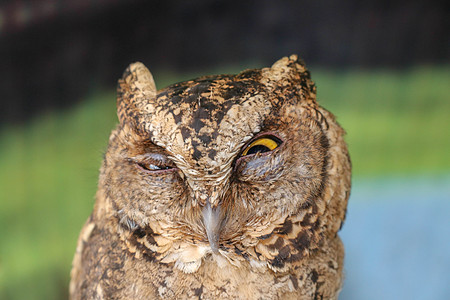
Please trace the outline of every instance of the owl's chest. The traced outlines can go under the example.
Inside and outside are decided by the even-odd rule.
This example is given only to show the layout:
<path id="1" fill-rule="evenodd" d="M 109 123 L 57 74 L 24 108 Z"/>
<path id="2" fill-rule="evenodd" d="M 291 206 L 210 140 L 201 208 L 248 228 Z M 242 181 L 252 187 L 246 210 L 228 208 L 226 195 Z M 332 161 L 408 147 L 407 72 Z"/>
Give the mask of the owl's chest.
<path id="1" fill-rule="evenodd" d="M 321 251 L 313 258 L 293 263 L 287 272 L 275 272 L 266 267 L 252 265 L 248 262 L 244 262 L 237 266 L 229 264 L 220 264 L 211 254 L 203 257 L 201 266 L 194 272 L 186 273 L 177 268 L 176 263 L 163 263 L 144 256 L 139 257 L 121 248 L 119 240 L 113 234 L 107 239 L 94 229 L 90 244 L 86 244 L 82 251 L 84 257 L 96 257 L 87 261 L 88 268 L 80 270 L 82 274 L 77 288 L 82 298 L 111 299 L 313 299 L 317 296 L 322 296 L 326 299 L 332 299 L 337 295 L 340 285 L 340 271 L 332 267 L 331 258 L 337 266 L 342 265 L 342 257 L 330 258 L 326 251 Z"/>
<path id="2" fill-rule="evenodd" d="M 140 278 L 140 280 L 135 280 L 124 285 L 123 297 L 128 298 L 139 298 L 151 296 L 151 298 L 172 299 L 281 299 L 299 299 L 299 294 L 297 293 L 298 283 L 291 274 L 276 274 L 270 270 L 258 271 L 243 266 L 240 268 L 225 265 L 219 266 L 212 258 L 208 258 L 195 273 L 185 273 L 180 271 L 171 264 L 151 263 L 145 267 L 136 265 L 131 267 L 130 271 L 137 274 L 128 278 Z"/>

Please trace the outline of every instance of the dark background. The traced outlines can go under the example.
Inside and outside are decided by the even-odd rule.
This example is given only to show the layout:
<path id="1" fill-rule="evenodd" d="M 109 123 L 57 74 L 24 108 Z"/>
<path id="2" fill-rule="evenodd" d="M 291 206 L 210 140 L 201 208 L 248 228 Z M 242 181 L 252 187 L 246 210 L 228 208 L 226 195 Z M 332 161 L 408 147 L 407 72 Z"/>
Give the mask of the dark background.
<path id="1" fill-rule="evenodd" d="M 375 67 L 404 68 L 414 64 L 438 64 L 449 61 L 450 51 L 449 11 L 443 1 L 336 1 L 330 0 L 308 1 L 218 1 L 196 0 L 191 1 L 87 0 L 76 1 L 60 0 L 41 0 L 37 1 L 4 1 L 0 6 L 0 123 L 20 123 L 40 111 L 58 107 L 65 107 L 80 99 L 91 90 L 115 85 L 117 79 L 129 63 L 138 60 L 144 62 L 152 71 L 160 69 L 182 72 L 209 69 L 215 66 L 238 65 L 251 61 L 267 65 L 284 56 L 297 53 L 310 65 L 322 65 L 330 68 Z"/>

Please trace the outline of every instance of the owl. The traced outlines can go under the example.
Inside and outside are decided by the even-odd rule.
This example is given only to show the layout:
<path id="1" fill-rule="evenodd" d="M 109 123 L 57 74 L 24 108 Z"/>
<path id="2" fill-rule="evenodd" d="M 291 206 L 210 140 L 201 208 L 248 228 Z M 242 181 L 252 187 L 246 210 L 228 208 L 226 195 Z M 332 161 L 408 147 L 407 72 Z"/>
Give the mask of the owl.
<path id="1" fill-rule="evenodd" d="M 157 92 L 152 75 L 142 63 L 132 63 L 118 82 L 117 112 L 119 124 L 112 132 L 101 168 L 95 206 L 80 235 L 71 273 L 70 299 L 337 299 L 342 283 L 344 249 L 338 234 L 344 220 L 351 184 L 351 166 L 343 131 L 332 114 L 316 103 L 316 89 L 304 64 L 295 54 L 281 59 L 268 68 L 247 70 L 235 75 L 215 75 L 175 84 Z"/>

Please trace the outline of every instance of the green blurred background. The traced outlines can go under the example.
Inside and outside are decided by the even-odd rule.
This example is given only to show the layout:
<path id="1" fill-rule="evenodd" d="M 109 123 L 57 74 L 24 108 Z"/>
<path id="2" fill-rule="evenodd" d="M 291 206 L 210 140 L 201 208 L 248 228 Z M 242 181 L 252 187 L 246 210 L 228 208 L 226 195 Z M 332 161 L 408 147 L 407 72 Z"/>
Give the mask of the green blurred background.
<path id="1" fill-rule="evenodd" d="M 301 32 L 311 30 L 309 37 L 297 36 L 295 24 L 307 21 L 297 20 L 287 24 L 283 17 L 285 12 L 291 19 L 301 13 L 302 4 L 284 3 L 281 8 L 264 0 L 264 10 L 257 1 L 240 9 L 253 10 L 234 14 L 237 5 L 218 1 L 223 6 L 215 7 L 205 1 L 194 1 L 194 8 L 172 1 L 167 4 L 145 4 L 139 0 L 126 5 L 119 1 L 82 1 L 84 6 L 71 6 L 64 1 L 47 16 L 33 17 L 32 10 L 43 7 L 46 1 L 37 6 L 22 1 L 10 1 L 0 8 L 0 52 L 3 69 L 0 73 L 2 83 L 2 121 L 0 125 L 0 299 L 66 299 L 72 257 L 75 250 L 78 233 L 93 207 L 99 166 L 111 131 L 117 123 L 114 85 L 121 72 L 130 61 L 142 60 L 151 69 L 158 87 L 202 75 L 221 73 L 235 73 L 244 69 L 268 66 L 282 56 L 296 53 L 305 58 L 317 86 L 319 103 L 335 114 L 340 124 L 345 128 L 353 165 L 354 186 L 360 199 L 351 198 L 351 202 L 364 203 L 365 194 L 374 201 L 373 192 L 384 188 L 364 189 L 360 186 L 371 186 L 382 179 L 392 182 L 399 177 L 405 182 L 400 189 L 412 189 L 424 178 L 431 182 L 439 181 L 444 201 L 450 200 L 448 191 L 450 168 L 450 93 L 450 73 L 448 29 L 440 29 L 449 22 L 430 18 L 432 24 L 416 22 L 421 14 L 422 5 L 411 6 L 397 1 L 397 5 L 345 7 L 338 11 L 342 16 L 323 28 L 319 21 L 327 19 L 333 9 L 307 6 L 307 12 L 319 17 L 317 23 L 304 23 Z M 392 41 L 393 45 L 364 46 L 367 40 L 351 38 L 353 47 L 347 48 L 349 36 L 363 29 L 354 29 L 362 24 L 367 25 L 366 34 L 375 34 L 366 38 L 386 42 L 381 35 L 387 35 L 396 14 L 405 18 L 399 21 L 407 34 L 396 37 L 404 43 Z M 234 26 L 248 22 L 246 16 L 260 14 L 261 18 L 253 18 L 252 22 L 260 22 L 264 30 L 251 48 L 245 43 L 252 31 L 239 35 L 233 49 L 227 42 L 233 41 Z M 180 25 L 162 29 L 153 23 L 164 18 L 184 18 Z M 28 18 L 18 20 L 12 17 L 24 4 L 28 4 Z M 204 60 L 192 54 L 193 61 L 186 63 L 183 50 L 204 53 Z M 125 14 L 127 27 L 118 32 L 117 16 Z M 120 45 L 121 35 L 138 37 L 132 44 Z M 198 39 L 209 39 L 215 45 L 205 49 L 205 42 L 196 47 L 192 46 Z M 315 36 L 319 35 L 333 47 L 325 52 Z M 437 3 L 431 16 L 449 16 Z M 156 17 L 153 21 L 134 15 L 138 9 Z M 204 26 L 212 26 L 218 38 L 201 31 Z M 81 38 L 96 30 L 96 23 L 103 28 L 92 37 Z M 189 19 L 190 14 L 207 19 L 206 23 Z M 409 31 L 422 32 L 422 39 L 415 40 Z M 108 36 L 101 48 L 95 41 L 104 35 Z M 371 16 L 376 25 L 362 21 L 366 15 Z M 433 47 L 429 52 L 420 50 L 426 42 Z M 147 26 L 160 32 L 156 36 L 148 34 Z M 334 22 L 342 26 L 337 37 Z M 447 256 L 440 260 L 449 268 Z M 56 50 L 48 54 L 46 46 Z M 343 52 L 330 58 L 329 53 Z M 431 42 L 427 34 L 436 36 Z M 47 71 L 39 75 L 41 66 Z M 82 47 L 79 53 L 71 48 Z M 322 5 L 334 5 L 324 0 Z M 347 18 L 357 12 L 357 18 Z M 48 39 L 56 38 L 49 46 Z M 69 41 L 69 46 L 58 47 Z M 351 299 L 350 293 L 343 299 Z"/>

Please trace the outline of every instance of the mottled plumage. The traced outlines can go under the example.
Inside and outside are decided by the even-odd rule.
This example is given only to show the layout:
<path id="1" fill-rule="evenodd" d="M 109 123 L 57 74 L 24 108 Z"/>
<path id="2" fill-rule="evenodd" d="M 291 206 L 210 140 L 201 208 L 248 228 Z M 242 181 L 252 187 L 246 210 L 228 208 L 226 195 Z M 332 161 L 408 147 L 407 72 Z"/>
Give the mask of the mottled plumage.
<path id="1" fill-rule="evenodd" d="M 344 220 L 350 188 L 351 166 L 341 127 L 337 124 L 333 115 L 317 104 L 315 87 L 303 63 L 294 55 L 280 60 L 270 68 L 245 71 L 237 75 L 208 76 L 170 86 L 157 92 L 151 73 L 140 63 L 131 64 L 119 82 L 117 107 L 120 124 L 112 133 L 101 170 L 95 208 L 81 232 L 73 265 L 70 295 L 75 299 L 336 299 L 341 288 L 344 250 L 337 234 Z"/>

